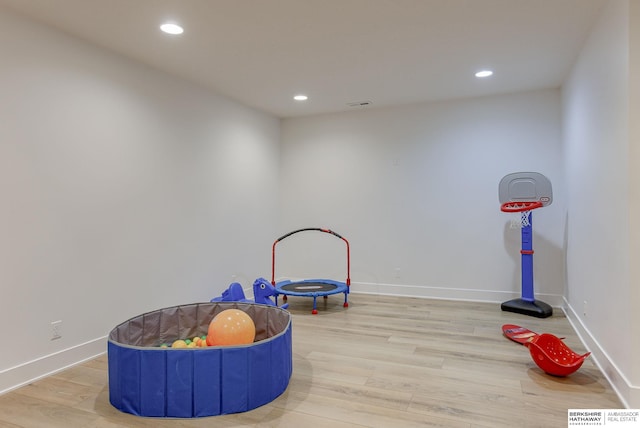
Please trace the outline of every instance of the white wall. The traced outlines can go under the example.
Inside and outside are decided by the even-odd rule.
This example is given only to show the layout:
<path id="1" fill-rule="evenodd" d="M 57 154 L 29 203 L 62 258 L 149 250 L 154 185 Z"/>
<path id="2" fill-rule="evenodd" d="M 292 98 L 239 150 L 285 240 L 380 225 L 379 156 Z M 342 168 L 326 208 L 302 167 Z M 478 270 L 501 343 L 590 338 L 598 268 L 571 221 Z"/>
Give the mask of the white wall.
<path id="1" fill-rule="evenodd" d="M 285 233 L 301 227 L 328 227 L 345 236 L 351 242 L 353 292 L 361 291 L 420 296 L 484 300 L 499 302 L 520 295 L 520 230 L 508 228 L 512 216 L 499 211 L 498 183 L 508 172 L 535 171 L 545 174 L 554 184 L 554 204 L 534 212 L 535 283 L 537 296 L 551 304 L 561 304 L 564 282 L 563 242 L 565 202 L 561 154 L 561 107 L 559 90 L 547 90 L 501 96 L 434 103 L 283 120 L 282 136 L 280 232 Z M 308 277 L 328 275 L 335 279 L 343 279 L 344 246 L 338 239 L 331 250 L 329 234 L 300 236 L 300 243 L 283 241 L 282 254 L 278 253 L 277 276 Z"/>
<path id="2" fill-rule="evenodd" d="M 0 199 L 0 325 L 5 326 L 4 343 L 0 357 L 0 392 L 35 377 L 106 350 L 104 337 L 117 324 L 146 311 L 192 301 L 207 301 L 226 288 L 234 275 L 247 286 L 258 276 L 268 275 L 270 246 L 276 231 L 276 207 L 280 130 L 279 120 L 23 19 L 3 10 L 0 16 Z M 51 341 L 51 321 L 62 320 L 62 339 Z"/>
<path id="3" fill-rule="evenodd" d="M 567 232 L 567 288 L 566 297 L 570 317 L 591 349 L 596 359 L 626 402 L 632 407 L 640 407 L 638 352 L 640 348 L 640 318 L 637 314 L 638 298 L 637 285 L 640 278 L 636 260 L 640 255 L 637 243 L 630 241 L 631 225 L 639 219 L 638 168 L 640 161 L 637 145 L 639 135 L 637 125 L 630 129 L 629 124 L 638 121 L 638 74 L 630 71 L 629 53 L 640 45 L 637 32 L 634 40 L 629 40 L 631 1 L 615 0 L 610 2 L 592 31 L 563 89 L 564 135 L 564 152 L 568 199 Z M 640 25 L 636 3 L 635 24 Z"/>
<path id="4" fill-rule="evenodd" d="M 640 259 L 640 197 L 640 122 L 637 118 L 640 118 L 640 3 L 636 1 L 629 1 L 629 109 L 628 113 L 629 123 L 629 213 L 630 227 L 629 258 L 634 261 Z M 637 309 L 640 304 L 640 263 L 630 263 L 630 299 L 631 305 L 630 312 L 632 337 L 636 338 L 631 342 L 628 352 L 633 356 L 629 374 L 633 387 L 630 391 L 629 401 L 636 408 L 640 408 L 640 359 L 636 357 L 640 354 L 640 313 Z"/>

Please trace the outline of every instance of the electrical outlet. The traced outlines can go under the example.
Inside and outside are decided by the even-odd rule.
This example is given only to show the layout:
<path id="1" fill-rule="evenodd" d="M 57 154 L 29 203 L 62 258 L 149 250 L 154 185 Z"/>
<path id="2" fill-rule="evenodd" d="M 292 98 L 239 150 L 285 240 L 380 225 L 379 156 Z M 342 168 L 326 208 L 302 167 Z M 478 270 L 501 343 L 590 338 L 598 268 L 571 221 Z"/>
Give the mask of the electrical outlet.
<path id="1" fill-rule="evenodd" d="M 587 317 L 587 301 L 585 301 L 587 300 L 583 301 L 583 316 Z"/>
<path id="2" fill-rule="evenodd" d="M 59 321 L 55 321 L 51 322 L 51 340 L 56 340 L 62 338 L 62 320 L 57 320 Z"/>
<path id="3" fill-rule="evenodd" d="M 399 268 L 395 268 L 395 278 L 399 279 L 401 276 L 401 269 Z"/>

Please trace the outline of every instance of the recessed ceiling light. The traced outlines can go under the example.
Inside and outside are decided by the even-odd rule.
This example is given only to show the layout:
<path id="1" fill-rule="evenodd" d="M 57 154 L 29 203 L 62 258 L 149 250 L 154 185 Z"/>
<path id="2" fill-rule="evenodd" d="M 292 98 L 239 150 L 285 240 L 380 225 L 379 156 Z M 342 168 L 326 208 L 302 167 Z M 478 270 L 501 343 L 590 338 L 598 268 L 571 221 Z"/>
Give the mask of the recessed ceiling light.
<path id="1" fill-rule="evenodd" d="M 301 94 L 293 96 L 295 97 L 292 98 L 297 101 L 304 101 L 308 99 L 308 96 Z"/>
<path id="2" fill-rule="evenodd" d="M 184 33 L 184 29 L 180 26 L 174 23 L 165 23 L 160 26 L 160 29 L 164 32 L 168 34 L 177 35 Z"/>
<path id="3" fill-rule="evenodd" d="M 475 73 L 475 75 L 476 77 L 481 78 L 488 77 L 493 75 L 493 71 L 489 70 L 482 70 Z"/>

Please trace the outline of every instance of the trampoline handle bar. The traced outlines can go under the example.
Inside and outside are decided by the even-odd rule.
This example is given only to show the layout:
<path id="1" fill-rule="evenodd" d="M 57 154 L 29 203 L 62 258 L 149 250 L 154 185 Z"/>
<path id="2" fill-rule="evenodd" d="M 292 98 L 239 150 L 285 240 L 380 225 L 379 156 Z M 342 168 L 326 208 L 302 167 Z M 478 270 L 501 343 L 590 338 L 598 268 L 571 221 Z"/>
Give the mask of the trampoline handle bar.
<path id="1" fill-rule="evenodd" d="M 333 235 L 339 238 L 345 240 L 342 236 L 335 232 L 329 229 L 319 228 L 303 228 L 288 233 L 276 239 L 275 243 L 276 243 L 292 235 L 300 232 L 309 231 L 318 231 L 328 233 Z"/>
<path id="2" fill-rule="evenodd" d="M 307 231 L 317 231 L 327 233 L 332 235 L 344 241 L 346 245 L 347 255 L 347 272 L 346 285 L 350 287 L 350 248 L 348 240 L 343 237 L 339 234 L 329 229 L 321 228 L 303 228 L 288 233 L 282 236 L 275 240 L 272 246 L 272 273 L 271 282 L 275 287 L 275 260 L 276 246 L 278 242 L 283 240 L 288 237 L 297 233 Z"/>

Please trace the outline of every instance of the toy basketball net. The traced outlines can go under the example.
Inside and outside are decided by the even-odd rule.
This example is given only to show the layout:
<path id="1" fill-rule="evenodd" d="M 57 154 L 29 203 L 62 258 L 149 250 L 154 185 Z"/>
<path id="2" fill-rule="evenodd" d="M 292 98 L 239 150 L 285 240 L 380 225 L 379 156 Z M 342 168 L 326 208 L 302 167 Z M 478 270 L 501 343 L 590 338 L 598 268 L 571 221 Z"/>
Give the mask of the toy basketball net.
<path id="1" fill-rule="evenodd" d="M 509 213 L 520 213 L 520 227 L 524 228 L 525 227 L 530 226 L 530 214 L 531 210 L 542 207 L 543 206 L 542 202 L 538 201 L 512 201 L 501 204 L 501 211 Z"/>

